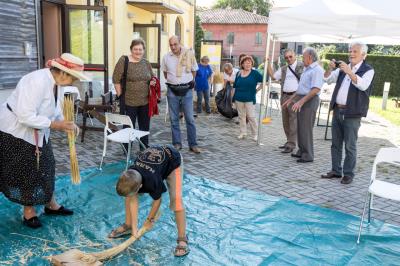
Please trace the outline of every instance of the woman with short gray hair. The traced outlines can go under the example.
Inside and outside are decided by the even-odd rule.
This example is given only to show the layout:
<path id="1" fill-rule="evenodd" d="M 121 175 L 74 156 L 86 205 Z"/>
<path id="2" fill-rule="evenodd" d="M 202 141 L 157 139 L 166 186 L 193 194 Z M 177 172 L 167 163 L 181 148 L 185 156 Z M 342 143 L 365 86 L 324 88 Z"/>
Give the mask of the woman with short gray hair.
<path id="1" fill-rule="evenodd" d="M 200 113 L 202 112 L 202 102 L 204 96 L 205 104 L 205 108 L 207 113 L 210 114 L 211 112 L 209 101 L 210 97 L 209 83 L 211 76 L 213 72 L 209 64 L 209 60 L 208 56 L 204 56 L 200 59 L 200 63 L 198 64 L 198 68 L 199 68 L 196 74 L 195 81 L 195 89 L 197 93 L 197 113 L 195 116 Z"/>

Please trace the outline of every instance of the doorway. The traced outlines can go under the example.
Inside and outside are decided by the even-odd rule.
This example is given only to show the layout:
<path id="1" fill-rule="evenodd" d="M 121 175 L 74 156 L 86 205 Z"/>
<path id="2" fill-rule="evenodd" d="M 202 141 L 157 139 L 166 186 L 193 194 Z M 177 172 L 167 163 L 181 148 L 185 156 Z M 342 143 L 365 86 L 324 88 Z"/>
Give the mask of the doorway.
<path id="1" fill-rule="evenodd" d="M 45 67 L 47 61 L 51 59 L 59 57 L 63 51 L 63 24 L 62 19 L 63 15 L 62 4 L 52 2 L 42 1 L 41 4 L 41 13 L 42 21 L 41 19 L 42 33 L 42 58 L 41 67 Z"/>
<path id="2" fill-rule="evenodd" d="M 160 62 L 161 40 L 161 24 L 139 24 L 135 23 L 133 28 L 134 36 L 142 38 L 145 41 L 146 45 L 145 58 L 150 62 L 153 69 L 156 69 L 157 75 L 160 78 Z"/>

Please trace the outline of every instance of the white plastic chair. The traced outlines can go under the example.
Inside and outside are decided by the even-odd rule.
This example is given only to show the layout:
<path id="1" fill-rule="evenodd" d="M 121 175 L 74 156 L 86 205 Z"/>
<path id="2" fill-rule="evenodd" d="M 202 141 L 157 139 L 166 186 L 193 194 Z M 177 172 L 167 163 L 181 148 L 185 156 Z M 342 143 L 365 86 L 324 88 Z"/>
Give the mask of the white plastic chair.
<path id="1" fill-rule="evenodd" d="M 393 212 L 386 210 L 375 208 L 373 206 L 373 199 L 374 195 L 384 198 L 396 201 L 400 201 L 400 185 L 376 179 L 376 169 L 378 164 L 382 162 L 392 164 L 396 166 L 400 166 L 400 148 L 381 148 L 375 158 L 371 175 L 370 185 L 369 185 L 367 194 L 361 219 L 357 241 L 357 244 L 359 244 L 365 212 L 366 212 L 367 202 L 368 204 L 368 223 L 370 223 L 371 214 L 371 210 L 374 210 L 394 214 L 400 215 L 400 212 Z"/>
<path id="2" fill-rule="evenodd" d="M 132 122 L 129 116 L 125 115 L 116 114 L 110 113 L 105 113 L 106 125 L 104 129 L 104 144 L 102 157 L 99 169 L 102 170 L 102 167 L 105 155 L 106 155 L 107 143 L 109 141 L 117 142 L 123 144 L 125 143 L 128 144 L 127 158 L 126 161 L 126 169 L 128 168 L 130 159 L 131 151 L 131 143 L 137 140 L 142 147 L 145 148 L 144 144 L 139 139 L 145 136 L 150 134 L 148 131 L 142 131 L 134 129 Z M 111 124 L 117 126 L 123 126 L 125 125 L 129 127 L 118 130 L 115 132 L 112 131 L 109 126 Z"/>

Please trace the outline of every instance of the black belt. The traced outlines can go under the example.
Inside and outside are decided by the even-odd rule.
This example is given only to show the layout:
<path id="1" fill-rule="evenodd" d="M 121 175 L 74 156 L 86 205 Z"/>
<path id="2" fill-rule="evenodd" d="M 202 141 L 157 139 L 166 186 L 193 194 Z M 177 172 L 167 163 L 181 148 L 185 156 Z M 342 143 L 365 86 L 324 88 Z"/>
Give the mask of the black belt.
<path id="1" fill-rule="evenodd" d="M 7 102 L 6 106 L 9 111 L 13 112 L 12 108 L 10 107 L 8 103 Z"/>
<path id="2" fill-rule="evenodd" d="M 169 87 L 182 87 L 186 86 L 191 85 L 191 82 L 188 83 L 177 84 L 173 84 L 167 83 L 165 84 Z"/>
<path id="3" fill-rule="evenodd" d="M 340 109 L 345 109 L 348 107 L 345 105 L 341 105 L 336 103 L 335 106 Z"/>
<path id="4" fill-rule="evenodd" d="M 283 94 L 290 95 L 292 95 L 296 93 L 294 92 L 283 92 Z"/>

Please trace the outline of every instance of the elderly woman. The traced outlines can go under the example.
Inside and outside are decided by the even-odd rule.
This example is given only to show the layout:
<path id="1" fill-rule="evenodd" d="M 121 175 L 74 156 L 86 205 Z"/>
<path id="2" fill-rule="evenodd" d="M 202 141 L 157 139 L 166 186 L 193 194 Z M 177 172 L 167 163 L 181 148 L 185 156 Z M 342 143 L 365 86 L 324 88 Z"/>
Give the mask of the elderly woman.
<path id="1" fill-rule="evenodd" d="M 247 131 L 246 118 L 249 123 L 252 135 L 253 140 L 257 142 L 257 123 L 255 117 L 255 109 L 257 88 L 258 84 L 262 82 L 263 76 L 256 70 L 252 69 L 254 62 L 252 56 L 244 56 L 241 58 L 240 65 L 241 69 L 235 79 L 234 86 L 235 87 L 233 99 L 235 102 L 239 117 L 240 130 L 239 139 L 244 139 L 247 135 Z"/>
<path id="2" fill-rule="evenodd" d="M 72 122 L 63 120 L 61 105 L 63 97 L 63 91 L 59 86 L 71 85 L 76 79 L 89 80 L 83 73 L 83 61 L 71 54 L 63 54 L 60 58 L 49 60 L 47 68 L 35 71 L 22 77 L 17 86 L 5 103 L 0 107 L 0 190 L 9 200 L 24 206 L 23 215 L 23 224 L 32 228 L 41 227 L 41 223 L 37 216 L 34 205 L 45 205 L 44 213 L 55 215 L 72 215 L 73 211 L 59 205 L 54 197 L 55 175 L 55 161 L 49 136 L 50 129 L 68 132 L 76 129 L 76 125 Z"/>
<path id="3" fill-rule="evenodd" d="M 226 88 L 227 84 L 232 87 L 233 87 L 235 79 L 236 79 L 237 74 L 239 70 L 235 69 L 231 63 L 227 63 L 223 65 L 224 75 L 223 73 L 224 81 L 224 88 Z"/>
<path id="4" fill-rule="evenodd" d="M 131 119 L 134 127 L 137 119 L 139 130 L 148 131 L 150 127 L 149 104 L 148 98 L 149 94 L 149 87 L 150 81 L 154 75 L 149 61 L 143 58 L 145 50 L 145 42 L 141 38 L 132 40 L 130 47 L 131 54 L 127 56 L 122 56 L 116 64 L 113 75 L 113 81 L 117 94 L 121 99 L 124 104 L 124 109 L 122 113 L 128 115 Z M 141 138 L 142 143 L 147 147 L 149 142 L 148 136 L 146 136 Z M 126 77 L 124 77 L 125 63 L 127 61 L 127 66 Z"/>
<path id="5" fill-rule="evenodd" d="M 202 112 L 202 102 L 204 96 L 205 103 L 205 107 L 207 114 L 211 113 L 210 106 L 209 102 L 210 98 L 209 82 L 213 72 L 209 64 L 209 60 L 208 56 L 204 56 L 200 59 L 200 63 L 198 65 L 198 71 L 196 72 L 195 83 L 195 89 L 197 93 L 197 114 L 198 114 Z"/>

